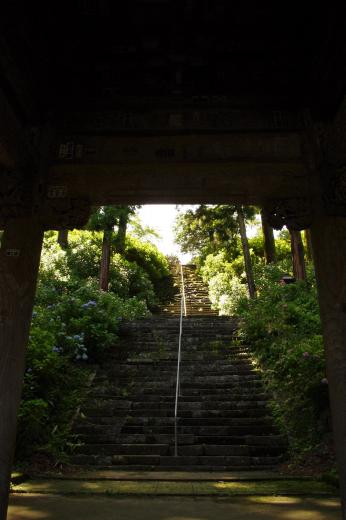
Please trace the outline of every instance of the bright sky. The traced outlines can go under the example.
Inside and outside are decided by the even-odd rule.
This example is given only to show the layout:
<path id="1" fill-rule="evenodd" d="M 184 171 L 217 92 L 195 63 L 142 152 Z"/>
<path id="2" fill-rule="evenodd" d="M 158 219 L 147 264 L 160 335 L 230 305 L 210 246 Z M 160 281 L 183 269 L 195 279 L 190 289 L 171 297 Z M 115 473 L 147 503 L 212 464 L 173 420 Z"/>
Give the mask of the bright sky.
<path id="1" fill-rule="evenodd" d="M 160 251 L 167 255 L 177 255 L 182 263 L 188 263 L 191 259 L 191 255 L 182 254 L 178 245 L 174 243 L 174 236 L 173 229 L 178 210 L 176 205 L 158 205 L 143 205 L 138 212 L 138 214 L 143 224 L 155 229 L 161 237 L 160 239 L 150 238 L 150 240 L 156 244 Z M 180 206 L 181 210 L 192 208 L 194 206 L 189 206 Z"/>
<path id="2" fill-rule="evenodd" d="M 188 263 L 191 259 L 191 255 L 181 253 L 179 246 L 174 243 L 174 236 L 173 229 L 178 210 L 176 205 L 146 205 L 142 206 L 138 212 L 140 218 L 143 225 L 153 228 L 158 232 L 161 237 L 160 239 L 150 238 L 150 240 L 156 244 L 160 251 L 167 255 L 176 255 L 183 264 Z M 253 236 L 256 232 L 258 226 L 247 226 L 248 237 Z M 185 205 L 183 206 L 179 206 L 180 212 L 196 206 Z"/>

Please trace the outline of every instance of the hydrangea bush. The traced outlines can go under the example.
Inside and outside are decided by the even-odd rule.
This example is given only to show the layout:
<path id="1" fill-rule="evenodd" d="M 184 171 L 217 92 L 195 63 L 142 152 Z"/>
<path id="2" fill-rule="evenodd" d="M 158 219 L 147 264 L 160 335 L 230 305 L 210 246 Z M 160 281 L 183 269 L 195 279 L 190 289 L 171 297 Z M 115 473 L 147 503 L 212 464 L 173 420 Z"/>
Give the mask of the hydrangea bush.
<path id="1" fill-rule="evenodd" d="M 143 267 L 118 255 L 113 255 L 111 268 L 113 275 L 110 292 L 99 291 L 97 277 L 99 269 L 99 236 L 90 232 L 74 232 L 70 234 L 71 248 L 65 253 L 56 242 L 56 233 L 48 232 L 45 237 L 29 341 L 22 402 L 20 410 L 17 449 L 17 456 L 22 459 L 37 451 L 47 453 L 56 460 L 66 460 L 67 453 L 76 441 L 71 434 L 71 421 L 84 392 L 91 365 L 105 360 L 112 348 L 116 348 L 119 329 L 122 320 L 130 320 L 147 316 L 149 307 L 157 304 L 158 300 L 150 276 Z M 166 263 L 160 257 L 157 261 L 156 272 L 159 279 L 159 265 L 162 264 L 162 277 L 166 276 Z M 155 252 L 152 245 L 150 259 Z"/>

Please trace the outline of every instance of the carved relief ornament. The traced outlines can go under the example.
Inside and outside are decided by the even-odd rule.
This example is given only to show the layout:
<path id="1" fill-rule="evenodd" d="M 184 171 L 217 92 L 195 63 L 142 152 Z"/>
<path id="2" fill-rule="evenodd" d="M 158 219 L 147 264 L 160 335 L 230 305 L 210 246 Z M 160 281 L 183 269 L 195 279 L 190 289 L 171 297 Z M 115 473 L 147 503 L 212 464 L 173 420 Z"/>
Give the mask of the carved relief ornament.
<path id="1" fill-rule="evenodd" d="M 40 219 L 45 230 L 46 229 L 51 229 L 55 230 L 66 229 L 83 228 L 88 221 L 90 214 L 90 204 L 88 200 L 81 198 L 77 198 L 65 197 L 67 198 L 50 199 L 46 199 L 40 211 Z"/>
<path id="2" fill-rule="evenodd" d="M 66 196 L 65 192 L 56 198 L 52 198 L 52 193 L 48 191 L 46 195 L 40 195 L 34 203 L 34 194 L 37 194 L 35 179 L 29 172 L 19 169 L 7 169 L 0 166 L 0 228 L 4 228 L 8 220 L 36 215 L 39 219 L 45 229 L 55 229 L 53 230 L 80 228 L 84 227 L 88 220 L 90 213 L 90 206 L 89 201 L 83 198 L 75 198 Z M 54 191 L 53 195 L 57 196 Z"/>
<path id="3" fill-rule="evenodd" d="M 263 209 L 264 213 L 269 225 L 275 229 L 280 230 L 285 226 L 291 230 L 301 230 L 309 228 L 312 222 L 312 214 L 310 201 L 305 197 L 300 198 L 280 199 L 268 201 Z"/>
<path id="4" fill-rule="evenodd" d="M 8 219 L 23 217 L 31 214 L 32 210 L 32 202 L 33 184 L 30 174 L 20 169 L 13 169 L 0 167 L 0 224 L 4 225 Z"/>
<path id="5" fill-rule="evenodd" d="M 322 194 L 324 208 L 328 216 L 337 216 L 346 217 L 346 165 L 336 167 L 329 164 L 324 164 L 321 170 Z"/>

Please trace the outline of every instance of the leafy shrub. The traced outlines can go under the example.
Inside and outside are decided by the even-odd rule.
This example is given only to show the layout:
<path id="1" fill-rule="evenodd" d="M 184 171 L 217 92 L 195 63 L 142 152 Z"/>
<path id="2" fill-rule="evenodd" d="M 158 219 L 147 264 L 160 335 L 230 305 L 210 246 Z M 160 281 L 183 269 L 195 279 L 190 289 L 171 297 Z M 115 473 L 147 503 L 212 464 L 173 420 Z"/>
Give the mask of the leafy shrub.
<path id="1" fill-rule="evenodd" d="M 43 316 L 36 315 L 38 322 L 32 326 L 29 340 L 22 398 L 19 414 L 19 422 L 17 440 L 17 458 L 22 460 L 37 452 L 44 453 L 53 457 L 58 462 L 66 460 L 68 451 L 76 441 L 71 434 L 71 422 L 76 409 L 83 395 L 83 391 L 89 372 L 70 363 L 68 358 L 58 353 L 55 348 L 56 338 L 55 330 L 49 330 Z"/>
<path id="2" fill-rule="evenodd" d="M 148 312 L 145 302 L 135 297 L 124 299 L 113 293 L 100 291 L 95 280 L 90 279 L 81 285 L 73 282 L 62 284 L 55 289 L 53 280 L 48 284 L 46 279 L 45 284 L 40 283 L 37 292 L 37 301 L 33 321 L 32 334 L 35 334 L 35 325 L 40 324 L 41 341 L 45 334 L 54 335 L 54 349 L 72 360 L 94 361 L 100 361 L 104 352 L 114 345 L 116 340 L 120 322 L 124 319 L 133 319 L 146 316 Z M 49 325 L 49 332 L 46 331 Z"/>
<path id="3" fill-rule="evenodd" d="M 127 235 L 126 242 L 126 249 L 124 255 L 113 252 L 110 263 L 109 284 L 109 291 L 114 293 L 124 298 L 135 297 L 146 302 L 149 309 L 155 309 L 164 297 L 164 287 L 170 284 L 168 261 L 151 242 L 144 242 Z M 59 265 L 55 264 L 61 272 L 69 272 L 73 279 L 84 280 L 90 277 L 96 279 L 99 275 L 102 243 L 102 233 L 93 231 L 75 231 L 70 233 L 69 246 L 65 254 L 65 267 L 63 263 L 63 259 L 59 256 Z M 58 259 L 54 255 L 53 264 Z"/>
<path id="4" fill-rule="evenodd" d="M 125 256 L 128 261 L 133 262 L 139 266 L 148 274 L 149 278 L 153 285 L 154 291 L 158 299 L 157 303 L 164 301 L 171 296 L 172 292 L 173 284 L 170 272 L 169 262 L 165 256 L 157 250 L 156 246 L 149 242 L 143 242 L 136 238 L 127 235 L 125 252 Z"/>
<path id="5" fill-rule="evenodd" d="M 238 306 L 238 312 L 241 318 L 239 337 L 251 346 L 260 364 L 264 368 L 263 377 L 276 399 L 274 411 L 290 441 L 290 446 L 294 452 L 308 450 L 320 443 L 329 431 L 328 383 L 325 374 L 325 362 L 316 290 L 313 273 L 309 270 L 309 279 L 307 283 L 302 282 L 282 286 L 278 282 L 284 271 L 277 266 L 262 266 L 257 272 L 256 282 L 259 290 L 257 298 L 253 300 L 243 299 Z"/>
<path id="6" fill-rule="evenodd" d="M 67 252 L 61 250 L 56 241 L 56 232 L 47 232 L 45 236 L 28 349 L 22 402 L 20 407 L 17 452 L 19 458 L 24 459 L 33 453 L 42 452 L 51 456 L 56 460 L 66 460 L 68 452 L 77 441 L 71 433 L 71 421 L 84 392 L 86 380 L 89 374 L 88 364 L 102 361 L 111 348 L 115 347 L 121 321 L 143 317 L 148 314 L 148 306 L 155 306 L 158 301 L 150 275 L 156 282 L 165 276 L 167 263 L 154 247 L 145 247 L 149 252 L 142 266 L 117 254 L 113 255 L 111 265 L 111 292 L 99 291 L 97 278 L 99 271 L 101 236 L 98 232 L 70 232 L 70 247 Z"/>
<path id="7" fill-rule="evenodd" d="M 200 270 L 203 280 L 208 284 L 209 290 L 209 296 L 214 308 L 218 309 L 221 315 L 233 315 L 237 308 L 239 301 L 247 296 L 248 292 L 246 282 L 245 273 L 240 279 L 236 274 L 238 267 L 235 263 L 237 261 L 227 262 L 225 252 L 221 252 L 216 255 L 208 255 L 204 264 Z M 243 268 L 243 262 L 241 258 Z"/>

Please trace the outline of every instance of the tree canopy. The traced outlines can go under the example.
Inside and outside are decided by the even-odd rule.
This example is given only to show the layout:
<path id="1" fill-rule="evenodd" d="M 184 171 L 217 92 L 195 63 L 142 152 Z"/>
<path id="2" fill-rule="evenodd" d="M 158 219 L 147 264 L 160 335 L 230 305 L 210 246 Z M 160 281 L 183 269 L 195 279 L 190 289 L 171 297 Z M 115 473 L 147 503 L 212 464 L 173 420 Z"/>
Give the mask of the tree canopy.
<path id="1" fill-rule="evenodd" d="M 205 258 L 208 254 L 217 253 L 221 250 L 227 252 L 228 256 L 233 257 L 239 255 L 239 242 L 238 240 L 239 228 L 236 205 L 200 205 L 195 209 L 190 209 L 179 215 L 176 221 L 175 229 L 176 241 L 181 247 L 182 252 L 196 254 L 200 257 Z M 244 210 L 245 219 L 252 220 L 255 215 L 255 209 L 247 206 Z"/>

